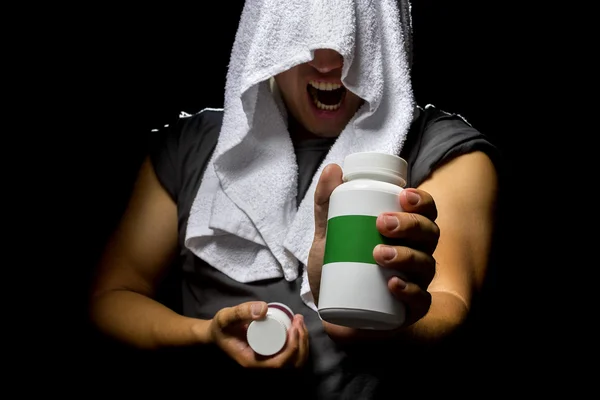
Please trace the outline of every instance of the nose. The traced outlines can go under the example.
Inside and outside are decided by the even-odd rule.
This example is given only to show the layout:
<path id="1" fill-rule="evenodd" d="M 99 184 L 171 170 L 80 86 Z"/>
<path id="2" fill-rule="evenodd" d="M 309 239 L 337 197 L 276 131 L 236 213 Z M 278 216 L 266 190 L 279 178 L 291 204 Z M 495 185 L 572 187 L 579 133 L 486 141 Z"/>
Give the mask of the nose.
<path id="1" fill-rule="evenodd" d="M 343 63 L 343 59 L 341 55 L 337 52 L 333 50 L 329 49 L 317 49 L 314 53 L 314 59 L 308 63 L 311 66 L 319 72 L 324 74 L 334 70 L 342 67 Z"/>

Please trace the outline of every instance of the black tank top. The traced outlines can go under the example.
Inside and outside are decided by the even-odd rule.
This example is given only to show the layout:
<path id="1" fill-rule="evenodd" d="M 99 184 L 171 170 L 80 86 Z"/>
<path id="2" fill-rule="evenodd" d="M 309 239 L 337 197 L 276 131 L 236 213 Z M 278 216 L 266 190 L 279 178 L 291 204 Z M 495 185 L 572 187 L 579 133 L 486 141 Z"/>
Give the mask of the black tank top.
<path id="1" fill-rule="evenodd" d="M 157 130 L 151 158 L 158 178 L 177 204 L 179 229 L 179 257 L 166 285 L 170 296 L 161 298 L 166 304 L 187 316 L 209 320 L 221 308 L 252 300 L 275 301 L 287 304 L 297 313 L 303 314 L 309 331 L 311 355 L 307 365 L 303 370 L 267 371 L 245 371 L 218 349 L 207 347 L 181 352 L 176 368 L 181 368 L 182 376 L 196 377 L 198 385 L 211 385 L 214 380 L 231 382 L 226 394 L 288 399 L 342 398 L 357 399 L 386 398 L 385 392 L 398 393 L 398 377 L 408 378 L 413 371 L 401 369 L 402 362 L 396 363 L 397 369 L 389 369 L 388 363 L 373 355 L 386 353 L 391 357 L 407 358 L 411 349 L 392 347 L 386 343 L 342 347 L 331 340 L 324 331 L 318 315 L 304 304 L 299 296 L 301 274 L 297 281 L 288 282 L 283 278 L 251 283 L 239 283 L 211 267 L 185 248 L 184 241 L 189 212 L 219 134 L 223 116 L 223 110 L 206 109 L 194 115 L 180 117 L 175 123 Z M 418 187 L 438 165 L 462 154 L 479 150 L 485 152 L 497 164 L 499 156 L 496 147 L 482 134 L 457 115 L 447 113 L 430 106 L 419 108 L 400 155 L 408 162 L 408 187 Z M 298 185 L 298 201 L 303 197 L 315 172 L 335 139 L 312 139 L 294 144 L 299 168 Z M 267 382 L 276 388 L 267 390 Z M 259 393 L 252 393 L 249 388 L 258 389 Z"/>

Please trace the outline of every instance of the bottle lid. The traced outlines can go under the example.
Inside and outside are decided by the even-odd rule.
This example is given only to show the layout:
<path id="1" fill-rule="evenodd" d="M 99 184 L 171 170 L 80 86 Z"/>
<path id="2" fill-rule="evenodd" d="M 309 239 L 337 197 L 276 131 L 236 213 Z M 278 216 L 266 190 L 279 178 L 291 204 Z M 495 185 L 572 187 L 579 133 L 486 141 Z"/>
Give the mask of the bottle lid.
<path id="1" fill-rule="evenodd" d="M 249 325 L 247 331 L 247 339 L 248 343 L 255 352 L 264 356 L 270 356 L 275 354 L 283 348 L 287 339 L 287 328 L 282 322 L 270 316 L 268 316 L 263 319 L 252 321 Z"/>
<path id="2" fill-rule="evenodd" d="M 357 152 L 349 155 L 345 157 L 343 168 L 343 179 L 346 181 L 355 178 L 360 175 L 371 174 L 383 175 L 389 180 L 402 187 L 406 186 L 407 168 L 407 162 L 402 158 L 392 154 L 376 152 Z"/>

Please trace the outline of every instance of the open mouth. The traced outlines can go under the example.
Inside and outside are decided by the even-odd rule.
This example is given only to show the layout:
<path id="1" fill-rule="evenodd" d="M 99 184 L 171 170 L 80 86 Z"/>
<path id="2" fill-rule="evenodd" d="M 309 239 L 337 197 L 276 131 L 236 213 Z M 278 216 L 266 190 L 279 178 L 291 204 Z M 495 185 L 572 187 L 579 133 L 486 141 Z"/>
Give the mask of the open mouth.
<path id="1" fill-rule="evenodd" d="M 307 86 L 307 90 L 314 104 L 318 109 L 326 111 L 334 111 L 338 110 L 343 102 L 347 89 L 340 84 L 327 82 L 310 81 Z"/>

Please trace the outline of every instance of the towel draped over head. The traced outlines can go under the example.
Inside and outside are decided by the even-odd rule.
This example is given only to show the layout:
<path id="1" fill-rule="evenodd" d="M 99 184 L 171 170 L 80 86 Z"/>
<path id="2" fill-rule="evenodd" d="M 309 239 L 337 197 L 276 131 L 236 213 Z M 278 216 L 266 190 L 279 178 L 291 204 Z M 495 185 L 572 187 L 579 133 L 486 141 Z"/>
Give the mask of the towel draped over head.
<path id="1" fill-rule="evenodd" d="M 246 0 L 233 46 L 226 82 L 223 123 L 215 150 L 207 167 L 191 209 L 184 243 L 192 252 L 210 265 L 236 281 L 247 282 L 283 277 L 290 282 L 302 274 L 301 296 L 307 305 L 316 310 L 309 287 L 305 268 L 314 233 L 313 198 L 317 180 L 324 166 L 330 163 L 342 164 L 345 155 L 360 151 L 374 151 L 399 154 L 412 120 L 415 106 L 410 80 L 411 32 L 410 4 L 406 0 Z M 311 61 L 316 49 L 333 49 L 343 56 L 341 79 L 345 87 L 363 99 L 364 103 L 342 131 L 316 172 L 303 201 L 296 205 L 297 181 L 297 167 L 293 145 L 287 129 L 287 117 L 281 99 L 268 83 L 270 78 L 297 65 Z"/>

